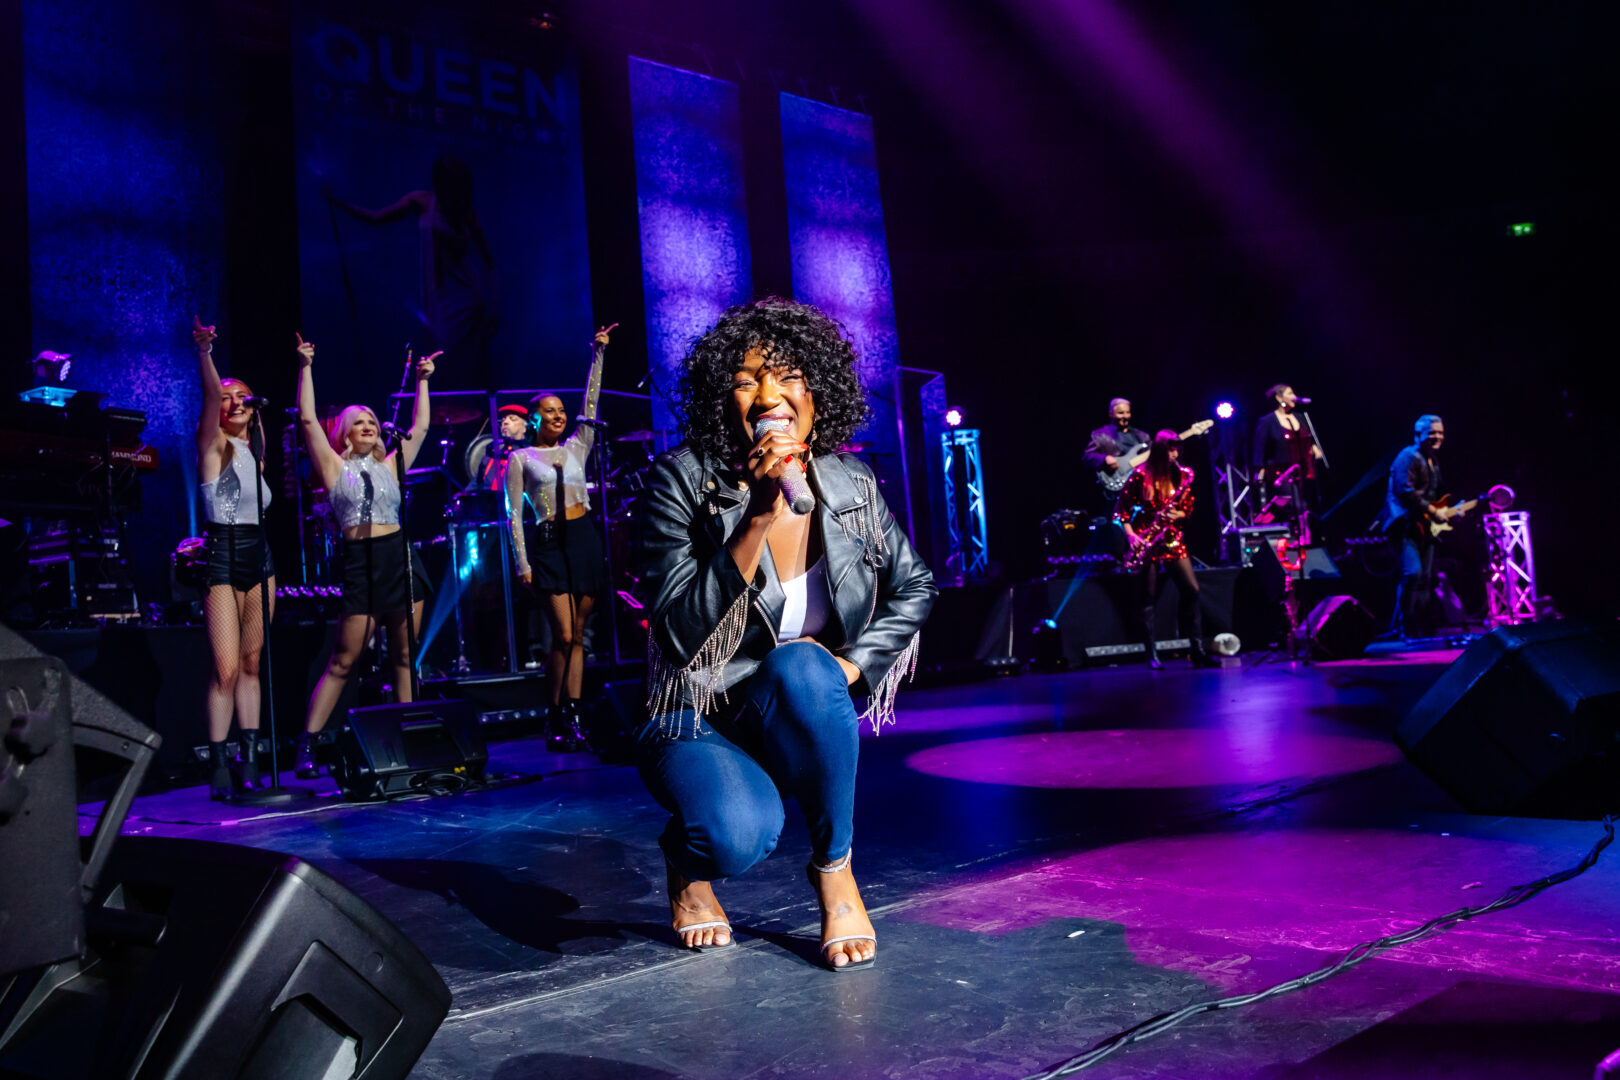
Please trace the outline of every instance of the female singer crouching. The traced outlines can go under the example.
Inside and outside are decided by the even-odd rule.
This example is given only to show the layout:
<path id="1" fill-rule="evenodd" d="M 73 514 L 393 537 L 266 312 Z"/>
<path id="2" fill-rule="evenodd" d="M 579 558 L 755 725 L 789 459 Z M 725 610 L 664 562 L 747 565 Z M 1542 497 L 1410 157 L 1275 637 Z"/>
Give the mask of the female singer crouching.
<path id="1" fill-rule="evenodd" d="M 918 634 L 936 596 L 931 574 L 893 519 L 866 464 L 837 452 L 868 414 L 851 345 L 834 322 L 811 306 L 770 298 L 733 308 L 692 348 L 680 380 L 683 444 L 655 461 L 645 498 L 644 583 L 652 596 L 649 649 L 649 719 L 637 738 L 637 765 L 650 792 L 673 816 L 662 834 L 674 931 L 686 948 L 730 945 L 731 929 L 709 883 L 742 873 L 772 853 L 784 823 L 783 794 L 796 796 L 808 822 L 812 848 L 806 874 L 822 908 L 822 961 L 837 972 L 867 966 L 875 957 L 875 939 L 850 868 L 859 720 L 850 695 L 867 695 L 873 729 L 891 719 L 897 685 L 916 664 Z M 783 488 L 806 482 L 817 503 L 807 514 L 790 510 Z"/>
<path id="2" fill-rule="evenodd" d="M 407 606 L 418 635 L 429 584 L 416 552 L 411 552 L 415 602 L 407 603 L 404 545 L 400 537 L 401 493 L 394 455 L 402 455 L 403 470 L 408 471 L 425 439 L 430 420 L 428 384 L 438 352 L 417 360 L 413 423 L 397 451 L 387 453 L 376 413 L 364 405 L 345 407 L 327 431 L 317 417 L 312 372 L 314 345 L 298 337 L 300 372 L 298 396 L 299 420 L 311 460 L 319 475 L 343 535 L 343 615 L 333 653 L 309 703 L 305 730 L 297 743 L 295 773 L 302 779 L 319 775 L 314 753 L 314 737 L 325 725 L 342 692 L 350 672 L 373 635 L 379 618 L 387 630 L 396 701 L 413 699 L 406 621 Z"/>

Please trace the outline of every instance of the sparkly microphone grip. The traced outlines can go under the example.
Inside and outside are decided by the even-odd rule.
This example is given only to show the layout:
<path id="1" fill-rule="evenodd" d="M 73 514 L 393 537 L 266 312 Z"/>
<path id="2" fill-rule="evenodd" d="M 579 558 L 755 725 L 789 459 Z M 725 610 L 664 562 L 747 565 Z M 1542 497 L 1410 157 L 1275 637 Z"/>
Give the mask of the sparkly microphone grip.
<path id="1" fill-rule="evenodd" d="M 779 481 L 784 498 L 792 511 L 802 515 L 810 512 L 815 506 L 815 498 L 808 485 L 803 469 L 796 460 L 789 459 Z M 776 418 L 768 418 L 756 423 L 754 431 L 755 440 L 765 434 L 773 431 L 790 432 L 791 420 Z"/>

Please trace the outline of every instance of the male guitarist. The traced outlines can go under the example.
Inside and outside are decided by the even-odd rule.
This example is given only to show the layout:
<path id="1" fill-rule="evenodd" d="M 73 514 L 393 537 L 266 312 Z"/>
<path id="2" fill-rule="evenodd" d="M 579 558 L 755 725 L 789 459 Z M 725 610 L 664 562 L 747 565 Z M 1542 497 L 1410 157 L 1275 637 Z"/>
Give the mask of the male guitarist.
<path id="1" fill-rule="evenodd" d="M 1152 440 L 1150 433 L 1131 426 L 1131 401 L 1117 396 L 1108 404 L 1110 422 L 1091 432 L 1089 442 L 1083 454 L 1083 461 L 1097 476 L 1091 511 L 1094 517 L 1107 518 L 1113 513 L 1117 494 L 1135 463 L 1136 451 L 1148 449 Z"/>
<path id="2" fill-rule="evenodd" d="M 1413 443 L 1398 452 L 1391 466 L 1384 509 L 1379 518 L 1379 528 L 1398 546 L 1401 574 L 1389 636 L 1411 638 L 1419 628 L 1420 614 L 1433 590 L 1433 561 L 1439 524 L 1466 511 L 1466 507 L 1441 506 L 1441 473 L 1435 457 L 1445 438 L 1443 419 L 1437 415 L 1425 414 L 1415 421 Z"/>

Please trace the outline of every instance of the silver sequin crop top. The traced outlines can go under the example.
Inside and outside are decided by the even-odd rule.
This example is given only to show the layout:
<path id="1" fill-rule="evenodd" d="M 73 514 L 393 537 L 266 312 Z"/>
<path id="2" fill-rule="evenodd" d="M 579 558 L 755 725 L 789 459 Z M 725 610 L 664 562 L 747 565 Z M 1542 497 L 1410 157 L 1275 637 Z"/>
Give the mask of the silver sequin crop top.
<path id="1" fill-rule="evenodd" d="M 246 489 L 251 485 L 254 471 L 252 454 L 247 440 L 226 436 L 233 448 L 230 462 L 215 479 L 200 485 L 205 520 L 210 523 L 233 525 L 258 523 L 258 500 Z M 268 508 L 272 497 L 270 488 L 261 474 L 259 480 L 264 507 Z"/>
<path id="2" fill-rule="evenodd" d="M 329 501 L 340 528 L 345 529 L 365 524 L 398 525 L 400 518 L 400 490 L 392 461 L 378 461 L 369 455 L 364 457 L 344 457 L 341 474 L 329 495 Z"/>

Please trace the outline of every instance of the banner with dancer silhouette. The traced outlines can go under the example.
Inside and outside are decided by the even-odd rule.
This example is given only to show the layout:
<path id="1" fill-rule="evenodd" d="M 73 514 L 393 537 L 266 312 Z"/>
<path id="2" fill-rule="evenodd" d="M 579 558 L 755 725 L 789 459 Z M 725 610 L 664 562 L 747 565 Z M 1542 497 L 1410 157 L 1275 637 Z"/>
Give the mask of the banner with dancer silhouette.
<path id="1" fill-rule="evenodd" d="M 322 383 L 344 397 L 377 397 L 402 371 L 407 343 L 419 353 L 444 350 L 434 385 L 441 390 L 546 385 L 573 377 L 592 330 L 576 66 L 571 45 L 545 24 L 515 15 L 378 3 L 305 0 L 293 6 L 293 60 L 303 332 L 333 363 L 323 366 Z"/>

